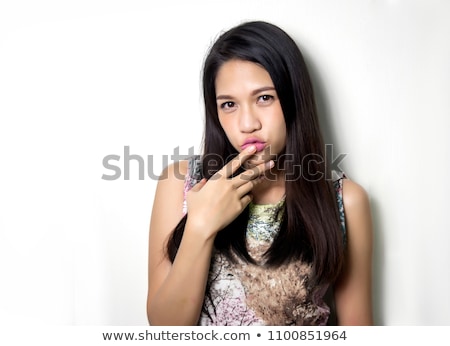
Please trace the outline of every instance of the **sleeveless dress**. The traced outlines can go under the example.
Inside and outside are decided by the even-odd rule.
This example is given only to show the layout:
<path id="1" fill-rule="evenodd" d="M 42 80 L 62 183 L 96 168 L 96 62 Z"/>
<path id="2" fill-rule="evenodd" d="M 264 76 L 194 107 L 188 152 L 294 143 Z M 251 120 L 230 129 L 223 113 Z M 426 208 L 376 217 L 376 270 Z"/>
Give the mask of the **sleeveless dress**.
<path id="1" fill-rule="evenodd" d="M 277 203 L 263 205 L 249 203 L 249 218 L 246 234 L 248 252 L 257 264 L 247 263 L 235 255 L 235 263 L 229 260 L 219 252 L 213 250 L 208 279 L 209 293 L 206 295 L 198 325 L 236 326 L 261 325 L 283 326 L 294 325 L 326 325 L 330 317 L 330 307 L 324 299 L 329 286 L 312 287 L 310 283 L 312 268 L 310 264 L 298 260 L 276 268 L 269 268 L 258 264 L 279 230 L 283 214 L 284 198 Z M 201 178 L 201 160 L 199 156 L 189 157 L 189 167 L 185 182 L 185 195 Z M 345 176 L 342 172 L 334 182 L 344 240 L 346 236 L 342 194 L 342 181 Z M 183 213 L 187 212 L 186 197 L 183 206 Z"/>

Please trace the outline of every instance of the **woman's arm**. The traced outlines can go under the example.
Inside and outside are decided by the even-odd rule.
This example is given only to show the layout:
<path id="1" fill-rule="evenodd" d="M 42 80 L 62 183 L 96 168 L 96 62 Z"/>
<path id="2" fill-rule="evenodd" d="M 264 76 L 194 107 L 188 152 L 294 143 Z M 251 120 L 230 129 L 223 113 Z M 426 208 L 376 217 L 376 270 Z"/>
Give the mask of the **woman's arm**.
<path id="1" fill-rule="evenodd" d="M 373 325 L 372 306 L 372 248 L 373 244 L 372 233 L 372 221 L 369 200 L 366 192 L 360 185 L 348 179 L 344 179 L 343 186 L 343 197 L 347 235 L 347 243 L 345 253 L 345 262 L 343 270 L 335 286 L 335 296 L 337 316 L 337 321 L 339 325 Z"/>
<path id="2" fill-rule="evenodd" d="M 173 265 L 166 255 L 166 244 L 171 233 L 183 216 L 182 212 L 184 184 L 184 179 L 187 169 L 187 161 L 182 161 L 170 166 L 163 172 L 157 186 L 153 207 L 150 226 L 149 247 L 147 315 L 150 325 L 192 325 L 196 324 L 201 310 L 209 265 L 210 256 L 212 248 L 212 241 L 193 236 L 187 229 Z"/>
<path id="3" fill-rule="evenodd" d="M 273 162 L 259 165 L 232 178 L 229 177 L 254 153 L 256 148 L 249 148 L 232 160 L 207 181 L 203 180 L 193 187 L 187 194 L 188 215 L 182 239 L 177 254 L 172 264 L 167 257 L 165 250 L 168 238 L 182 217 L 182 212 L 184 181 L 183 177 L 187 170 L 187 162 L 169 166 L 160 179 L 157 186 L 150 225 L 149 250 L 147 313 L 150 325 L 194 325 L 198 322 L 204 298 L 214 240 L 217 232 L 227 225 L 238 216 L 251 200 L 251 195 L 248 194 L 259 181 L 258 177 L 273 164 Z"/>

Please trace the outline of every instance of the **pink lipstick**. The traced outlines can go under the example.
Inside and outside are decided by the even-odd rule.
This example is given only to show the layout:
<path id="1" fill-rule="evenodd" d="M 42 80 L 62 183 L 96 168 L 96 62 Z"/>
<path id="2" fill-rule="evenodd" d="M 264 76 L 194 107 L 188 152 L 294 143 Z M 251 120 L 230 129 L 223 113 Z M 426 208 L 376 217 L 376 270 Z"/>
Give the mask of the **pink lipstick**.
<path id="1" fill-rule="evenodd" d="M 260 140 L 261 139 L 253 138 L 248 138 L 243 144 L 241 147 L 242 150 L 244 150 L 251 145 L 254 145 L 256 148 L 257 152 L 259 152 L 263 150 L 265 148 L 266 144 L 265 142 Z"/>

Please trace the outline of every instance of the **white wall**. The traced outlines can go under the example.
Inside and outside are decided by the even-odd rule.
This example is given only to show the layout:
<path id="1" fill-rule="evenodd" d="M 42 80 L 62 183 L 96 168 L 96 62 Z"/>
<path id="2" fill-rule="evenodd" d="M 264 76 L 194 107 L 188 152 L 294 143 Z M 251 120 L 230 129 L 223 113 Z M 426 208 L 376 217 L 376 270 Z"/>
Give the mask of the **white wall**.
<path id="1" fill-rule="evenodd" d="M 131 162 L 131 180 L 104 181 L 101 175 L 113 173 L 102 166 L 102 159 L 109 154 L 120 155 L 123 169 L 124 147 L 129 146 L 131 154 L 154 157 L 153 173 L 158 174 L 163 167 L 162 156 L 172 154 L 176 146 L 185 155 L 192 146 L 198 153 L 202 132 L 202 111 L 199 79 L 203 57 L 211 41 L 222 30 L 248 19 L 270 20 L 287 30 L 300 44 L 311 69 L 323 119 L 327 122 L 326 137 L 335 142 L 335 153 L 347 153 L 343 166 L 349 176 L 364 186 L 371 196 L 376 232 L 374 299 L 377 325 L 450 325 L 450 239 L 448 211 L 449 180 L 450 80 L 450 2 L 434 0 L 366 0 L 166 1 L 46 1 L 2 1 L 0 8 L 0 324 L 115 325 L 147 325 L 145 312 L 148 226 L 156 181 L 147 176 L 139 181 L 137 162 Z"/>

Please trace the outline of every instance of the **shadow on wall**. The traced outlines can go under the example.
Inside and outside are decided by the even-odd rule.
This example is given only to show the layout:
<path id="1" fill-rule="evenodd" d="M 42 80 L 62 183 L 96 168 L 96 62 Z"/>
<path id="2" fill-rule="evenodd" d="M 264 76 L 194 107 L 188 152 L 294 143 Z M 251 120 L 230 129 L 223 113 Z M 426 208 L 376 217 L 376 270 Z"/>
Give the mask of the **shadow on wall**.
<path id="1" fill-rule="evenodd" d="M 312 58 L 311 60 L 303 47 L 299 45 L 305 60 L 312 81 L 315 97 L 317 108 L 318 116 L 325 144 L 332 144 L 334 153 L 340 153 L 338 137 L 335 132 L 336 127 L 335 124 L 340 120 L 334 118 L 332 112 L 330 111 L 331 105 L 325 91 L 324 83 L 319 71 L 314 64 Z"/>
<path id="2" fill-rule="evenodd" d="M 385 287 L 383 280 L 383 273 L 385 266 L 384 245 L 383 232 L 381 228 L 381 215 L 379 205 L 379 201 L 374 199 L 371 195 L 370 197 L 371 209 L 373 221 L 373 237 L 374 241 L 373 266 L 373 296 L 374 318 L 374 324 L 380 326 L 384 325 L 384 318 L 381 303 L 384 299 L 383 287 Z"/>
<path id="3" fill-rule="evenodd" d="M 373 232 L 374 236 L 373 241 L 374 250 L 373 257 L 373 282 L 372 286 L 373 292 L 373 303 L 374 325 L 382 326 L 384 321 L 382 308 L 383 294 L 382 288 L 384 287 L 383 281 L 384 258 L 383 253 L 383 233 L 381 229 L 381 216 L 378 201 L 369 195 L 371 205 L 371 209 L 373 221 Z M 303 47 L 299 45 L 301 49 L 312 80 L 317 106 L 318 115 L 324 139 L 325 144 L 332 144 L 334 153 L 342 153 L 339 144 L 339 136 L 336 132 L 336 123 L 340 120 L 333 117 L 332 108 L 325 91 L 324 83 L 319 71 L 314 65 L 313 61 L 308 56 Z M 345 167 L 345 159 L 341 166 L 344 172 L 346 171 Z"/>

